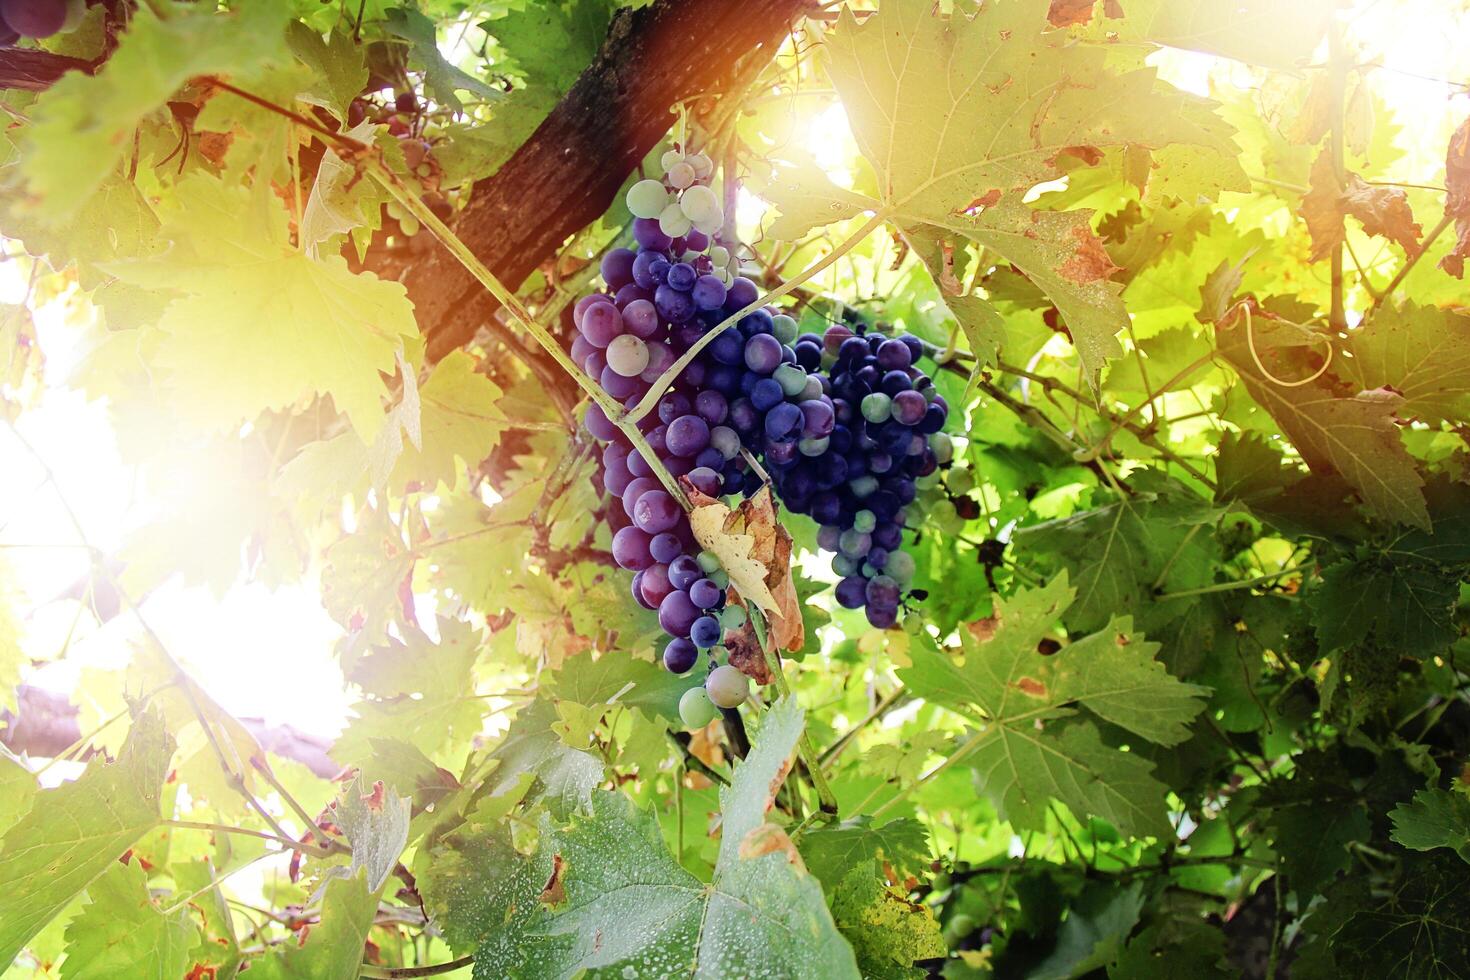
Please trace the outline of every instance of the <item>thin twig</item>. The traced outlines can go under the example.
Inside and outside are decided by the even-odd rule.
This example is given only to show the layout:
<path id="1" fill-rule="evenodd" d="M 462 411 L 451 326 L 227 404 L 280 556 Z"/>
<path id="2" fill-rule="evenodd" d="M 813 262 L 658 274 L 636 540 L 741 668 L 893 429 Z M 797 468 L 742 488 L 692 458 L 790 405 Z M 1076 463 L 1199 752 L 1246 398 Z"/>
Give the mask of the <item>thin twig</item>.
<path id="1" fill-rule="evenodd" d="M 472 953 L 445 963 L 413 967 L 382 967 L 364 964 L 360 968 L 360 977 L 378 980 L 398 980 L 398 978 L 413 978 L 433 976 L 452 972 L 473 964 L 474 958 Z"/>

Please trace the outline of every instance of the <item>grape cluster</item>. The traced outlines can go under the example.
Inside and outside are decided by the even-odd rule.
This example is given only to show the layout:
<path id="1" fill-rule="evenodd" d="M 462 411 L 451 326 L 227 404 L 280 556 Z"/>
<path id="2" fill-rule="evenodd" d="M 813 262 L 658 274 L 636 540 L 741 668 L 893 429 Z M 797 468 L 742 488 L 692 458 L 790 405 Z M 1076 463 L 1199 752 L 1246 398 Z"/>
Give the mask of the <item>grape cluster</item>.
<path id="1" fill-rule="evenodd" d="M 943 430 L 948 416 L 947 403 L 917 365 L 924 348 L 918 338 L 908 335 L 896 337 L 835 324 L 822 335 L 803 334 L 794 346 L 800 364 L 826 370 L 834 419 L 823 452 L 771 467 L 779 494 L 789 510 L 810 515 L 819 524 L 818 545 L 834 553 L 833 570 L 842 577 L 834 594 L 844 608 L 863 608 L 870 624 L 881 629 L 893 626 L 916 568 L 912 557 L 902 550 L 903 534 L 916 493 L 915 480 L 929 475 L 951 460 L 952 444 Z"/>
<path id="2" fill-rule="evenodd" d="M 80 25 L 86 10 L 86 0 L 0 0 L 0 48 L 13 46 L 23 38 L 38 39 L 50 37 L 60 32 L 73 30 Z"/>
<path id="3" fill-rule="evenodd" d="M 915 337 L 891 339 L 834 325 L 825 335 L 799 334 L 796 320 L 772 306 L 755 307 L 760 291 L 739 269 L 729 246 L 713 239 L 724 224 L 722 203 L 707 183 L 713 168 L 707 156 L 671 150 L 662 157 L 664 176 L 637 181 L 627 192 L 635 248 L 611 248 L 600 262 L 605 291 L 582 297 L 573 308 L 572 358 L 611 398 L 632 409 L 681 356 L 700 343 L 701 348 L 638 427 L 665 470 L 709 497 L 755 492 L 759 485 L 745 456 L 762 459 L 787 507 L 818 519 L 822 547 L 835 551 L 834 566 L 843 576 L 836 595 L 844 607 L 864 606 L 873 626 L 892 626 L 915 568 L 901 548 L 906 506 L 914 500 L 914 481 L 948 461 L 950 446 L 941 432 L 948 408 L 916 365 L 923 347 Z M 737 707 L 749 694 L 748 678 L 722 659 L 725 632 L 745 627 L 746 610 L 725 601 L 728 577 L 714 554 L 700 550 L 685 514 L 617 424 L 595 403 L 586 413 L 586 429 L 603 443 L 603 483 L 613 500 L 606 518 L 613 527 L 612 554 L 618 565 L 633 572 L 634 600 L 656 612 L 669 638 L 661 656 L 667 670 L 687 674 L 705 657 L 710 669 L 705 685 L 691 689 L 681 702 L 681 717 L 693 728 L 710 722 L 720 708 Z"/>

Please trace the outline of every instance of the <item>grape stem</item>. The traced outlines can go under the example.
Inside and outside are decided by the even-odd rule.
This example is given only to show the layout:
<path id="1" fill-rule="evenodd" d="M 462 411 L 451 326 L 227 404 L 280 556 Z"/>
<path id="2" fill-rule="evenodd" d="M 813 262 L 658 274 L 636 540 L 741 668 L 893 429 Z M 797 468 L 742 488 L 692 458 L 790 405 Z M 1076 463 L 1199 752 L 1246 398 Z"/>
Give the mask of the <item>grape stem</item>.
<path id="1" fill-rule="evenodd" d="M 366 964 L 360 966 L 359 976 L 365 978 L 377 978 L 377 980 L 394 980 L 394 978 L 415 978 L 439 975 L 456 971 L 472 964 L 475 957 L 471 954 L 445 963 L 411 967 L 382 967 Z"/>
<path id="2" fill-rule="evenodd" d="M 576 364 L 546 328 L 531 315 L 514 292 L 507 288 L 418 196 L 376 158 L 366 156 L 361 162 L 368 173 L 402 206 L 417 218 L 496 299 L 518 325 L 532 336 L 618 427 L 645 459 L 664 487 L 686 512 L 693 507 L 683 489 L 654 452 L 636 423 L 640 417 L 627 412 Z"/>

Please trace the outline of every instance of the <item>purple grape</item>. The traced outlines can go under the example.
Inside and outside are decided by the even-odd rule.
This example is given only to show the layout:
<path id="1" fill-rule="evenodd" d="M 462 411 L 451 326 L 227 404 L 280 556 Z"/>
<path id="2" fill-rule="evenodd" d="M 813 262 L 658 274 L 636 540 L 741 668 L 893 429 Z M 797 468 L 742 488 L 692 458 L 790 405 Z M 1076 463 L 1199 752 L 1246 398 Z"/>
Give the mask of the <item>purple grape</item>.
<path id="1" fill-rule="evenodd" d="M 917 363 L 923 355 L 923 343 L 919 338 L 910 334 L 905 334 L 897 338 L 909 348 L 910 354 L 910 363 Z"/>
<path id="2" fill-rule="evenodd" d="M 745 342 L 743 355 L 745 364 L 749 370 L 762 375 L 770 375 L 781 363 L 783 345 L 774 337 L 767 333 L 760 333 L 752 336 Z"/>
<path id="3" fill-rule="evenodd" d="M 650 342 L 648 346 L 649 360 L 649 365 L 640 375 L 640 380 L 650 384 L 656 382 L 663 372 L 673 365 L 676 359 L 672 351 L 664 343 Z"/>
<path id="4" fill-rule="evenodd" d="M 900 392 L 893 396 L 892 403 L 892 413 L 894 418 L 905 425 L 912 426 L 917 425 L 924 417 L 929 406 L 923 395 L 916 391 L 909 390 Z M 900 344 L 899 347 L 906 352 L 907 348 Z"/>
<path id="5" fill-rule="evenodd" d="M 658 611 L 659 622 L 664 631 L 673 637 L 689 637 L 690 628 L 702 614 L 690 599 L 687 593 L 676 588 L 667 595 L 660 604 Z M 671 566 L 671 581 L 673 576 Z"/>
<path id="6" fill-rule="evenodd" d="M 907 368 L 911 365 L 913 358 L 909 347 L 901 340 L 894 339 L 883 341 L 876 351 L 878 365 L 885 370 L 902 370 Z"/>
<path id="7" fill-rule="evenodd" d="M 652 557 L 649 552 L 649 536 L 639 528 L 630 525 L 621 529 L 613 536 L 612 551 L 615 561 L 623 568 L 638 571 L 645 569 L 654 564 Z"/>
<path id="8" fill-rule="evenodd" d="M 592 305 L 582 314 L 581 333 L 595 348 L 606 349 L 613 339 L 622 334 L 623 330 L 622 317 L 618 309 L 611 301 Z"/>
<path id="9" fill-rule="evenodd" d="M 869 353 L 869 348 L 865 340 L 860 337 L 850 336 L 842 342 L 837 352 L 839 364 L 847 364 L 860 363 Z"/>
<path id="10" fill-rule="evenodd" d="M 698 648 L 707 649 L 718 644 L 722 633 L 718 619 L 710 615 L 700 615 L 691 625 L 689 637 Z"/>
<path id="11" fill-rule="evenodd" d="M 630 473 L 636 478 L 651 477 L 652 473 L 651 467 L 643 457 L 640 451 L 634 451 L 629 453 L 628 462 L 628 468 Z"/>
<path id="12" fill-rule="evenodd" d="M 663 233 L 656 218 L 638 218 L 633 221 L 633 236 L 638 245 L 643 249 L 654 251 L 665 251 L 669 249 L 673 240 L 667 235 Z"/>
<path id="13" fill-rule="evenodd" d="M 799 407 L 789 402 L 783 402 L 771 408 L 764 419 L 764 431 L 769 439 L 784 440 L 799 431 L 803 420 L 803 413 Z"/>
<path id="14" fill-rule="evenodd" d="M 737 398 L 730 403 L 730 411 L 729 418 L 730 426 L 738 433 L 752 433 L 760 421 L 760 414 L 750 399 L 746 398 Z"/>
<path id="15" fill-rule="evenodd" d="M 669 580 L 667 566 L 659 562 L 638 573 L 641 580 L 641 594 L 650 609 L 658 609 L 664 599 L 674 590 Z"/>
<path id="16" fill-rule="evenodd" d="M 660 489 L 662 485 L 657 479 L 651 476 L 636 476 L 628 485 L 620 499 L 625 514 L 631 516 L 634 512 L 639 498 L 645 493 Z M 630 454 L 629 458 L 630 464 L 634 454 Z"/>
<path id="17" fill-rule="evenodd" d="M 864 605 L 866 584 L 862 578 L 857 576 L 848 576 L 839 581 L 835 591 L 835 597 L 840 605 L 848 609 L 855 609 Z"/>
<path id="18" fill-rule="evenodd" d="M 830 437 L 835 425 L 835 416 L 831 403 L 818 400 L 809 400 L 801 403 L 799 408 L 803 416 L 803 435 L 812 438 Z"/>
<path id="19" fill-rule="evenodd" d="M 879 523 L 872 533 L 873 544 L 890 552 L 899 549 L 902 544 L 902 526 L 896 523 Z"/>
<path id="20" fill-rule="evenodd" d="M 604 366 L 598 378 L 600 386 L 613 397 L 620 400 L 627 398 L 644 390 L 644 384 L 636 377 L 625 377 L 614 370 L 609 366 Z"/>
<path id="21" fill-rule="evenodd" d="M 869 605 L 865 610 L 866 617 L 870 625 L 878 629 L 887 629 L 895 625 L 897 620 L 897 608 L 881 608 Z"/>
<path id="22" fill-rule="evenodd" d="M 778 468 L 792 464 L 798 457 L 799 453 L 796 441 L 789 441 L 785 442 L 768 442 L 765 448 L 767 462 L 772 466 Z"/>
<path id="23" fill-rule="evenodd" d="M 900 370 L 892 370 L 882 375 L 878 388 L 891 397 L 903 391 L 912 390 L 912 383 L 906 373 Z"/>
<path id="24" fill-rule="evenodd" d="M 710 356 L 716 361 L 724 365 L 738 365 L 744 363 L 744 355 L 745 341 L 736 328 L 727 328 L 715 339 L 707 349 Z"/>
<path id="25" fill-rule="evenodd" d="M 646 574 L 647 570 L 635 572 L 630 585 L 632 596 L 638 604 L 647 609 L 656 610 L 658 605 L 650 603 L 648 599 L 644 596 L 642 589 L 643 581 Z"/>
<path id="26" fill-rule="evenodd" d="M 778 381 L 770 378 L 763 378 L 756 383 L 751 391 L 750 400 L 755 409 L 760 412 L 766 412 L 785 400 L 785 393 Z"/>
<path id="27" fill-rule="evenodd" d="M 736 276 L 728 288 L 725 308 L 732 313 L 755 302 L 759 295 L 759 290 L 753 281 L 743 276 Z"/>
<path id="28" fill-rule="evenodd" d="M 727 300 L 727 288 L 719 278 L 710 274 L 698 276 L 691 290 L 691 297 L 696 308 L 701 311 L 719 310 Z"/>
<path id="29" fill-rule="evenodd" d="M 696 229 L 692 229 L 684 236 L 685 249 L 689 251 L 699 252 L 703 252 L 709 247 L 710 241 L 708 235 Z"/>
<path id="30" fill-rule="evenodd" d="M 580 329 L 582 320 L 586 310 L 597 304 L 612 302 L 611 298 L 601 293 L 594 293 L 579 299 L 573 308 L 573 317 L 574 325 Z"/>
<path id="31" fill-rule="evenodd" d="M 613 462 L 605 465 L 603 477 L 604 486 L 609 493 L 620 497 L 633 478 L 627 467 L 626 456 Z"/>
<path id="32" fill-rule="evenodd" d="M 650 552 L 655 561 L 665 564 L 671 563 L 684 553 L 683 545 L 678 535 L 671 532 L 663 532 L 654 536 L 650 543 Z"/>
<path id="33" fill-rule="evenodd" d="M 666 283 L 669 270 L 672 268 L 673 264 L 672 260 L 664 256 L 660 256 L 650 263 L 650 271 L 657 283 Z"/>
<path id="34" fill-rule="evenodd" d="M 821 359 L 821 349 L 818 345 L 804 341 L 799 343 L 793 348 L 798 364 L 808 371 L 815 371 L 820 367 Z"/>
<path id="35" fill-rule="evenodd" d="M 718 425 L 724 421 L 728 415 L 729 405 L 727 398 L 718 391 L 705 389 L 699 392 L 695 397 L 694 406 L 696 413 L 712 426 Z"/>
<path id="36" fill-rule="evenodd" d="M 673 265 L 670 269 L 667 276 L 667 284 L 673 288 L 685 292 L 689 292 L 696 282 L 698 275 L 692 265 L 684 262 L 680 262 Z"/>
<path id="37" fill-rule="evenodd" d="M 629 515 L 637 526 L 651 536 L 668 531 L 677 524 L 682 512 L 678 504 L 671 495 L 662 490 L 651 490 L 640 495 L 635 504 L 635 509 Z"/>
<path id="38" fill-rule="evenodd" d="M 67 21 L 67 0 L 0 0 L 0 22 L 22 37 L 38 39 L 49 37 L 60 31 Z"/>
<path id="39" fill-rule="evenodd" d="M 645 289 L 653 289 L 659 284 L 652 271 L 653 264 L 658 261 L 667 261 L 667 256 L 661 252 L 648 250 L 640 252 L 635 259 L 631 271 L 634 283 Z"/>
<path id="40" fill-rule="evenodd" d="M 658 403 L 657 412 L 659 419 L 666 424 L 671 423 L 676 419 L 690 413 L 692 409 L 692 405 L 688 396 L 680 392 L 668 392 Z"/>
<path id="41" fill-rule="evenodd" d="M 880 575 L 867 582 L 865 589 L 865 598 L 869 606 L 881 608 L 896 608 L 900 598 L 901 593 L 896 581 L 887 575 Z"/>
<path id="42" fill-rule="evenodd" d="M 569 351 L 571 357 L 579 366 L 583 364 L 588 355 L 597 350 L 584 336 L 578 333 L 574 338 Z"/>
<path id="43" fill-rule="evenodd" d="M 593 404 L 588 407 L 585 418 L 585 423 L 589 432 L 596 438 L 602 441 L 610 441 L 618 437 L 622 433 L 616 424 L 609 420 L 600 406 Z"/>
<path id="44" fill-rule="evenodd" d="M 687 591 L 693 583 L 706 576 L 694 556 L 686 553 L 669 563 L 669 573 L 670 581 L 676 589 Z"/>
<path id="45" fill-rule="evenodd" d="M 705 610 L 714 608 L 720 605 L 724 596 L 723 590 L 708 578 L 698 580 L 692 584 L 689 590 L 689 595 L 694 604 Z"/>
<path id="46" fill-rule="evenodd" d="M 684 415 L 670 423 L 666 441 L 670 452 L 680 457 L 692 457 L 709 444 L 710 432 L 708 424 L 705 420 L 697 415 Z"/>
<path id="47" fill-rule="evenodd" d="M 826 328 L 823 334 L 822 342 L 824 350 L 828 353 L 836 355 L 845 341 L 853 335 L 852 329 L 840 324 L 835 324 Z"/>
<path id="48" fill-rule="evenodd" d="M 626 248 L 613 248 L 604 255 L 600 264 L 600 270 L 603 278 L 609 287 L 615 290 L 633 282 L 632 269 L 636 256 L 635 252 Z"/>
<path id="49" fill-rule="evenodd" d="M 682 675 L 692 670 L 698 660 L 698 651 L 693 642 L 686 637 L 674 637 L 665 647 L 662 658 L 665 668 L 676 675 Z"/>
<path id="50" fill-rule="evenodd" d="M 711 497 L 716 497 L 720 495 L 721 481 L 719 473 L 715 470 L 707 466 L 699 466 L 687 473 L 687 478 L 697 491 Z"/>
<path id="51" fill-rule="evenodd" d="M 689 320 L 695 313 L 694 303 L 688 292 L 682 292 L 666 284 L 658 286 L 655 292 L 654 301 L 659 313 L 666 319 L 673 323 L 680 324 Z"/>
<path id="52" fill-rule="evenodd" d="M 851 558 L 861 558 L 865 556 L 872 544 L 872 538 L 870 534 L 850 528 L 842 533 L 839 543 L 839 552 Z"/>
<path id="53" fill-rule="evenodd" d="M 947 409 L 936 402 L 928 406 L 918 426 L 920 432 L 927 435 L 931 435 L 942 430 L 947 420 Z"/>
<path id="54" fill-rule="evenodd" d="M 645 298 L 639 298 L 622 307 L 622 321 L 626 332 L 642 339 L 649 339 L 657 333 L 659 326 L 659 320 L 657 311 L 652 302 Z"/>
<path id="55" fill-rule="evenodd" d="M 692 460 L 686 457 L 674 456 L 670 456 L 663 460 L 665 467 L 671 475 L 677 477 L 685 475 L 694 468 Z"/>

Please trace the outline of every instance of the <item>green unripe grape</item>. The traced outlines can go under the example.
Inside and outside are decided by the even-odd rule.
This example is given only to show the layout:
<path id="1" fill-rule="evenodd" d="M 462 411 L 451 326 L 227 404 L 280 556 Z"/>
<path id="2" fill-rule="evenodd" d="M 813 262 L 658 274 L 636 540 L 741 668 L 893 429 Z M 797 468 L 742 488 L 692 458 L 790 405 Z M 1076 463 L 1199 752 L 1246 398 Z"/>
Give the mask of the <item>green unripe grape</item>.
<path id="1" fill-rule="evenodd" d="M 715 245 L 708 252 L 712 265 L 717 269 L 723 269 L 728 265 L 730 258 L 730 252 L 725 246 Z"/>
<path id="2" fill-rule="evenodd" d="M 711 582 L 721 589 L 727 589 L 729 585 L 729 577 L 727 572 L 720 567 L 707 575 Z"/>
<path id="3" fill-rule="evenodd" d="M 866 561 L 864 561 L 861 566 L 860 572 L 863 577 L 869 579 L 873 578 L 879 574 L 879 570 Z"/>
<path id="4" fill-rule="evenodd" d="M 944 926 L 943 932 L 947 941 L 953 945 L 974 931 L 977 923 L 973 917 L 966 913 L 958 913 Z"/>
<path id="5" fill-rule="evenodd" d="M 721 627 L 726 630 L 738 630 L 744 627 L 748 620 L 748 614 L 743 606 L 732 604 L 727 606 L 720 612 L 719 617 Z"/>
<path id="6" fill-rule="evenodd" d="M 774 379 L 780 384 L 784 393 L 789 397 L 797 396 L 805 390 L 808 377 L 804 369 L 799 366 L 784 363 L 777 368 L 773 374 Z"/>
<path id="7" fill-rule="evenodd" d="M 666 151 L 661 155 L 660 164 L 663 170 L 667 172 L 685 159 L 683 155 L 679 150 L 671 149 Z"/>
<path id="8" fill-rule="evenodd" d="M 698 219 L 693 222 L 693 227 L 705 234 L 709 236 L 713 236 L 719 233 L 723 226 L 724 222 L 723 212 L 718 212 L 710 217 Z"/>
<path id="9" fill-rule="evenodd" d="M 881 392 L 873 392 L 863 398 L 860 405 L 861 413 L 867 421 L 876 424 L 889 420 L 891 412 L 891 397 Z"/>
<path id="10" fill-rule="evenodd" d="M 797 321 L 793 318 L 786 314 L 776 314 L 773 318 L 773 335 L 784 344 L 792 344 L 795 340 L 799 333 Z"/>
<path id="11" fill-rule="evenodd" d="M 698 178 L 703 179 L 707 177 L 713 172 L 714 166 L 712 160 L 707 154 L 700 152 L 686 159 L 693 168 Z"/>
<path id="12" fill-rule="evenodd" d="M 680 196 L 679 203 L 682 212 L 692 223 L 713 218 L 722 220 L 722 208 L 718 197 L 712 189 L 704 185 L 688 186 Z"/>
<path id="13" fill-rule="evenodd" d="M 876 478 L 870 475 L 865 475 L 850 482 L 849 487 L 853 494 L 860 499 L 868 497 L 878 489 L 878 482 Z"/>
<path id="14" fill-rule="evenodd" d="M 964 522 L 959 517 L 953 503 L 947 499 L 941 499 L 934 503 L 930 511 L 930 518 L 933 523 L 942 530 L 948 533 L 958 533 L 963 527 Z"/>
<path id="15" fill-rule="evenodd" d="M 904 632 L 913 637 L 919 637 L 925 633 L 925 622 L 922 616 L 915 612 L 911 611 L 903 618 L 902 627 Z"/>
<path id="16" fill-rule="evenodd" d="M 719 717 L 719 711 L 704 687 L 692 687 L 681 696 L 679 703 L 679 716 L 686 727 L 692 730 L 701 729 Z"/>
<path id="17" fill-rule="evenodd" d="M 629 210 L 636 218 L 658 218 L 669 204 L 669 195 L 660 180 L 644 179 L 634 184 L 627 192 L 625 201 Z"/>
<path id="18" fill-rule="evenodd" d="M 916 477 L 914 481 L 916 489 L 923 491 L 931 490 L 935 488 L 939 485 L 940 477 L 938 471 L 921 477 Z"/>
<path id="19" fill-rule="evenodd" d="M 956 495 L 963 495 L 968 493 L 976 487 L 974 470 L 967 468 L 957 468 L 949 471 L 945 482 L 950 492 Z"/>
<path id="20" fill-rule="evenodd" d="M 418 218 L 410 214 L 398 219 L 399 226 L 404 235 L 408 237 L 412 237 L 417 234 L 421 227 Z"/>
<path id="21" fill-rule="evenodd" d="M 821 380 L 817 375 L 808 375 L 805 386 L 802 392 L 797 396 L 799 401 L 806 401 L 819 399 L 823 394 L 823 390 Z"/>
<path id="22" fill-rule="evenodd" d="M 909 553 L 899 550 L 890 553 L 884 569 L 885 573 L 896 581 L 901 586 L 906 586 L 912 579 L 916 571 L 915 559 Z"/>
<path id="23" fill-rule="evenodd" d="M 953 458 L 953 443 L 951 438 L 947 433 L 938 432 L 929 435 L 929 445 L 940 465 L 948 464 Z"/>
<path id="24" fill-rule="evenodd" d="M 820 456 L 826 452 L 830 444 L 830 437 L 823 437 L 815 438 L 802 438 L 798 444 L 799 451 L 803 456 L 812 457 Z"/>
<path id="25" fill-rule="evenodd" d="M 727 664 L 716 668 L 706 680 L 705 687 L 709 700 L 716 706 L 723 708 L 734 708 L 745 702 L 749 695 L 749 679 L 735 667 Z"/>
<path id="26" fill-rule="evenodd" d="M 674 238 L 683 237 L 689 230 L 691 226 L 690 220 L 682 211 L 677 203 L 670 203 L 657 215 L 660 229 L 664 234 Z"/>
<path id="27" fill-rule="evenodd" d="M 851 558 L 839 553 L 832 556 L 832 568 L 834 573 L 842 577 L 847 577 L 856 574 L 861 566 L 857 560 Z"/>
<path id="28" fill-rule="evenodd" d="M 853 518 L 853 527 L 857 530 L 863 532 L 872 532 L 876 525 L 876 516 L 872 511 L 865 509 L 857 512 Z"/>
<path id="29" fill-rule="evenodd" d="M 684 189 L 690 187 L 695 181 L 695 172 L 692 166 L 686 161 L 680 161 L 668 169 L 668 179 L 672 186 L 678 189 Z"/>
<path id="30" fill-rule="evenodd" d="M 711 575 L 716 572 L 721 570 L 721 563 L 717 555 L 710 551 L 701 550 L 695 558 L 700 567 L 707 575 Z"/>

